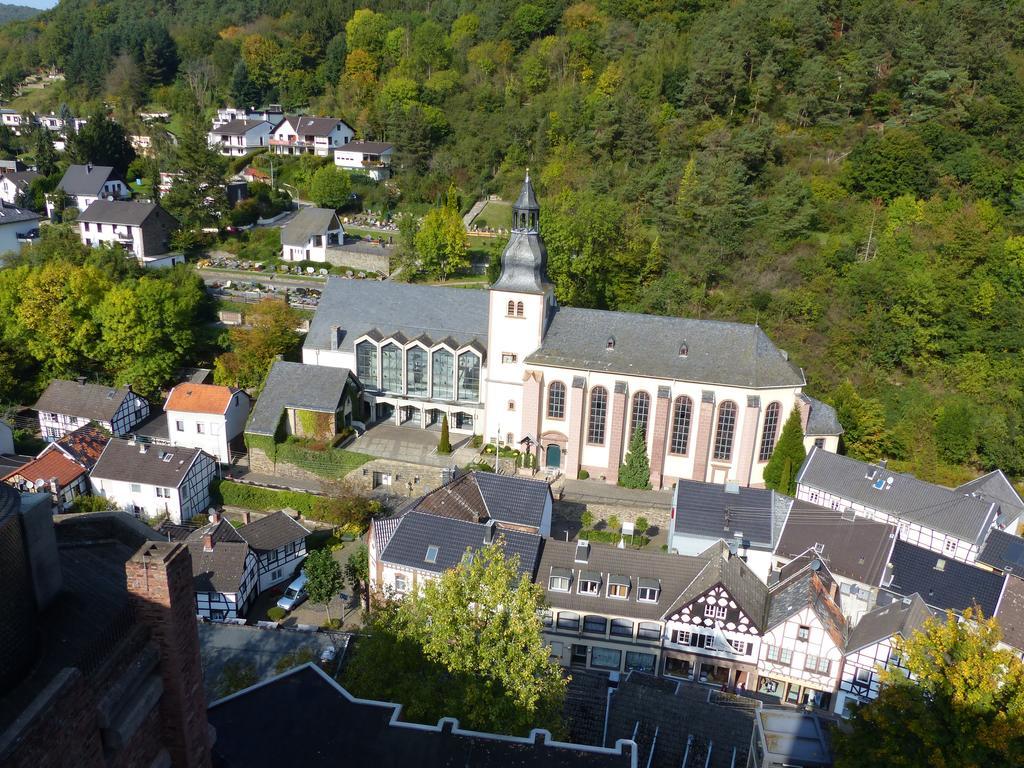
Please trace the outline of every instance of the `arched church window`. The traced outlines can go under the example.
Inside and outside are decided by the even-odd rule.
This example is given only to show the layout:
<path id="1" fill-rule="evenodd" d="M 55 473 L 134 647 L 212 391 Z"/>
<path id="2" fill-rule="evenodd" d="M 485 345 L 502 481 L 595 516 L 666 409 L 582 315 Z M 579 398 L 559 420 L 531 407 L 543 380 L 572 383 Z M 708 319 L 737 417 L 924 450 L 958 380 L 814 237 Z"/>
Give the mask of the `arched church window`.
<path id="1" fill-rule="evenodd" d="M 774 449 L 778 433 L 781 408 L 781 404 L 777 402 L 772 402 L 766 409 L 759 456 L 759 461 L 765 462 L 770 459 Z"/>
<path id="2" fill-rule="evenodd" d="M 688 449 L 688 443 L 692 414 L 692 400 L 686 396 L 681 396 L 676 398 L 674 406 L 672 433 L 670 443 L 670 454 L 685 455 Z"/>
<path id="3" fill-rule="evenodd" d="M 563 419 L 565 415 L 565 401 L 566 391 L 565 384 L 561 382 L 555 381 L 550 384 L 548 392 L 548 398 L 547 417 L 555 419 Z"/>
<path id="4" fill-rule="evenodd" d="M 719 409 L 713 455 L 714 460 L 731 461 L 737 415 L 737 405 L 730 401 L 725 401 L 720 405 Z"/>
<path id="5" fill-rule="evenodd" d="M 507 305 L 507 316 L 512 317 L 515 315 L 515 301 L 510 300 Z"/>
<path id="6" fill-rule="evenodd" d="M 602 387 L 595 387 L 591 392 L 588 424 L 587 443 L 599 445 L 604 444 L 607 409 L 607 390 Z"/>
<path id="7" fill-rule="evenodd" d="M 524 311 L 524 303 L 520 300 L 516 305 L 516 317 L 524 317 L 525 312 Z"/>

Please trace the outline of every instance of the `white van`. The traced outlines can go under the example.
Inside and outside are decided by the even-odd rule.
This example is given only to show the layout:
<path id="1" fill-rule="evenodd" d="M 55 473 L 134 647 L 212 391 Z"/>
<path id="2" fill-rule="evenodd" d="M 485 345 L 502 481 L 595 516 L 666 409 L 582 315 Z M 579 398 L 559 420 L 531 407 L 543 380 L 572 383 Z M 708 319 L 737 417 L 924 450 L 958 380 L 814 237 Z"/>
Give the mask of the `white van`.
<path id="1" fill-rule="evenodd" d="M 277 606 L 287 611 L 291 611 L 308 598 L 305 590 L 306 576 L 302 572 L 286 589 L 284 595 L 277 601 Z"/>

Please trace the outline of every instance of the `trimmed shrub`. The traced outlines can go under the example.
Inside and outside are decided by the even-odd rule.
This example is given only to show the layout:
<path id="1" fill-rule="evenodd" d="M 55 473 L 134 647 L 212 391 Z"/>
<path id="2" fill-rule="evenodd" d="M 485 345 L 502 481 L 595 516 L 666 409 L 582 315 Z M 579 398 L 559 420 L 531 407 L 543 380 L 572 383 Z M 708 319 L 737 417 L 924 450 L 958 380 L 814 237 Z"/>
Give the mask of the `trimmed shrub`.
<path id="1" fill-rule="evenodd" d="M 287 612 L 282 608 L 276 605 L 267 610 L 267 616 L 269 620 L 277 622 L 285 618 Z"/>
<path id="2" fill-rule="evenodd" d="M 581 468 L 578 472 L 577 479 L 581 480 L 585 480 L 590 478 L 590 473 L 585 469 Z"/>

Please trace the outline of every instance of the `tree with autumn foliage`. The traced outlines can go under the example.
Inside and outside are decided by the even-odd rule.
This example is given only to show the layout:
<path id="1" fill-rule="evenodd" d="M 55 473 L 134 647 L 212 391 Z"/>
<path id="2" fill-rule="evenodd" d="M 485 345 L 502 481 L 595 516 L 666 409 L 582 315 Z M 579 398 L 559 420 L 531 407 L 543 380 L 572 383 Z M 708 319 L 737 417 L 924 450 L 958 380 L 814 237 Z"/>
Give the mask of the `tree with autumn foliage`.
<path id="1" fill-rule="evenodd" d="M 220 384 L 252 390 L 261 388 L 270 367 L 276 357 L 292 351 L 299 341 L 299 334 L 296 330 L 299 323 L 299 315 L 285 300 L 268 298 L 257 303 L 246 315 L 249 328 L 233 328 L 230 333 L 231 350 L 219 356 L 215 362 L 215 381 Z"/>
<path id="2" fill-rule="evenodd" d="M 897 639 L 897 649 L 910 675 L 906 677 L 899 668 L 884 671 L 878 698 L 854 711 L 850 732 L 835 732 L 836 768 L 988 768 L 1024 765 L 1024 664 L 1013 651 L 997 647 L 1002 635 L 995 619 L 985 619 L 978 610 L 967 609 L 962 619 L 949 611 L 944 622 L 933 619 L 906 641 Z"/>

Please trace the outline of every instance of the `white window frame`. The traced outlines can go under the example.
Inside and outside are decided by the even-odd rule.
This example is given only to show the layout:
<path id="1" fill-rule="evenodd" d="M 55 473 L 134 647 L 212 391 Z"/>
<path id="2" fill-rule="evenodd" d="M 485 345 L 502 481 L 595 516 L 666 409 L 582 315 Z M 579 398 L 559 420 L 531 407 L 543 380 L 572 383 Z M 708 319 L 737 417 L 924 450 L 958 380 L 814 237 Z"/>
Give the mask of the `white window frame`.
<path id="1" fill-rule="evenodd" d="M 726 618 L 728 611 L 728 606 L 720 606 L 714 603 L 708 602 L 705 606 L 704 616 L 708 618 L 719 619 Z"/>
<path id="2" fill-rule="evenodd" d="M 652 603 L 657 603 L 660 595 L 660 589 L 649 587 L 638 587 L 637 598 L 637 602 Z"/>

